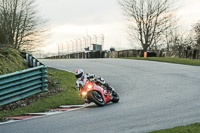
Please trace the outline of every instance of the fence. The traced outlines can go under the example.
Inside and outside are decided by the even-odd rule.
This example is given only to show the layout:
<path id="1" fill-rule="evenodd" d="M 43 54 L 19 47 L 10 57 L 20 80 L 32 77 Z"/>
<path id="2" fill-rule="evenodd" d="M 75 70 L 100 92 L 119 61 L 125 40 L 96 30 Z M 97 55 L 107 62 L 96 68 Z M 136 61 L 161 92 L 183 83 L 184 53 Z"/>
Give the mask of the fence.
<path id="1" fill-rule="evenodd" d="M 94 51 L 86 52 L 76 53 L 64 55 L 57 56 L 47 57 L 48 58 L 54 59 L 57 58 L 113 58 L 128 57 L 144 57 L 144 51 L 142 50 L 124 50 L 120 51 L 116 51 L 112 52 L 108 51 Z M 151 53 L 148 52 L 148 55 L 151 56 Z"/>
<path id="2" fill-rule="evenodd" d="M 98 44 L 102 46 L 102 50 L 104 46 L 104 36 L 103 34 L 99 36 L 94 35 L 92 36 L 87 35 L 89 36 L 87 36 L 82 38 L 79 38 L 72 40 L 61 43 L 59 43 L 57 44 L 58 50 L 58 55 L 61 56 L 63 55 L 77 53 L 86 51 L 85 50 L 85 48 L 89 48 L 90 50 L 94 50 L 93 48 L 93 44 Z"/>
<path id="3" fill-rule="evenodd" d="M 63 55 L 61 56 L 56 56 L 46 57 L 51 59 L 60 58 L 112 58 L 129 57 L 144 57 L 144 51 L 142 50 L 124 50 L 120 51 L 112 51 L 114 52 L 106 51 L 95 51 L 76 53 Z M 190 50 L 178 51 L 174 51 L 168 52 L 170 51 L 165 52 L 161 50 L 156 50 L 158 51 L 148 51 L 147 53 L 147 57 L 160 57 L 177 58 L 181 58 L 196 59 L 200 59 L 200 50 Z"/>
<path id="4" fill-rule="evenodd" d="M 46 76 L 47 78 L 46 71 L 46 66 L 37 66 L 39 67 L 30 68 L 25 70 L 12 73 L 0 76 L 0 106 L 16 101 L 27 97 L 43 91 L 47 91 L 47 83 Z"/>
<path id="5" fill-rule="evenodd" d="M 45 64 L 43 64 L 35 58 L 30 54 L 26 54 L 28 53 L 21 52 L 21 55 L 27 60 L 29 67 L 35 67 L 43 65 Z"/>

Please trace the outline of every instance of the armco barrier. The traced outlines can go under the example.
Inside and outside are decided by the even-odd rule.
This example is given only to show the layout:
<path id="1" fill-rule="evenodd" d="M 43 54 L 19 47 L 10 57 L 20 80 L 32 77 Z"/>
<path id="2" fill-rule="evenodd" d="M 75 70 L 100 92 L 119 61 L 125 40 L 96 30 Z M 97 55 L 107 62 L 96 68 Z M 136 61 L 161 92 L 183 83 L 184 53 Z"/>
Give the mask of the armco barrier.
<path id="1" fill-rule="evenodd" d="M 27 60 L 29 67 L 35 67 L 43 65 L 45 64 L 43 64 L 35 58 L 30 54 L 22 52 L 21 51 L 21 55 Z"/>
<path id="2" fill-rule="evenodd" d="M 46 76 L 47 78 L 46 71 L 46 66 L 41 66 L 37 67 L 31 68 L 28 69 L 12 73 L 0 76 L 0 106 L 16 101 L 30 96 L 37 93 L 44 91 L 47 91 L 47 83 Z"/>

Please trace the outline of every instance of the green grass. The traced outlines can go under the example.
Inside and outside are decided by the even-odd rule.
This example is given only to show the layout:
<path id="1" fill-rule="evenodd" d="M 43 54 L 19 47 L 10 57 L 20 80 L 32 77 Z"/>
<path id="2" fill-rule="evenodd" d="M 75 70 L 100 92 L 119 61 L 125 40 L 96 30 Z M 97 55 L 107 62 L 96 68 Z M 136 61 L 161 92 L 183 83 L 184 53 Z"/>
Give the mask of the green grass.
<path id="1" fill-rule="evenodd" d="M 81 98 L 79 93 L 76 87 L 75 86 L 75 82 L 76 80 L 74 75 L 75 74 L 64 71 L 58 70 L 48 70 L 48 74 L 49 78 L 53 79 L 59 86 L 63 90 L 61 93 L 50 96 L 46 98 L 44 98 L 32 104 L 25 107 L 10 111 L 1 111 L 0 114 L 0 121 L 5 117 L 19 116 L 24 114 L 27 113 L 33 113 L 46 111 L 48 109 L 56 108 L 60 106 L 61 105 L 68 105 L 83 104 L 83 98 Z"/>
<path id="2" fill-rule="evenodd" d="M 197 124 L 194 124 L 186 126 L 176 127 L 171 129 L 167 129 L 158 131 L 150 132 L 151 133 L 200 133 L 200 123 L 195 123 Z"/>
<path id="3" fill-rule="evenodd" d="M 191 65 L 196 66 L 200 66 L 200 60 L 187 59 L 179 58 L 170 58 L 156 57 L 150 57 L 146 58 L 140 57 L 129 57 L 125 58 L 121 58 L 124 59 L 129 59 L 142 60 L 155 61 L 162 62 L 173 63 L 178 64 Z"/>
<path id="4" fill-rule="evenodd" d="M 26 60 L 22 57 L 21 56 L 19 52 L 20 51 L 18 51 L 14 49 L 8 48 L 3 48 L 5 49 L 0 49 L 0 75 L 1 75 L 14 72 L 28 68 L 28 64 Z"/>

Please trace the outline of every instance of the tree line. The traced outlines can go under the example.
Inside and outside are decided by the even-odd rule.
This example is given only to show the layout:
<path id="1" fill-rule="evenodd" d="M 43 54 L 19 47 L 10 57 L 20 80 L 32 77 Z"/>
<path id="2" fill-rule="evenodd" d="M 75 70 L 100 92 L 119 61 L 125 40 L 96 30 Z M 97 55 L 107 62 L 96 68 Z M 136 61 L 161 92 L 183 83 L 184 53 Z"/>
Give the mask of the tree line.
<path id="1" fill-rule="evenodd" d="M 11 47 L 21 51 L 32 51 L 39 45 L 40 45 L 43 40 L 43 36 L 46 31 L 46 29 L 44 28 L 46 21 L 38 15 L 37 6 L 35 0 L 0 0 L 0 47 Z"/>
<path id="2" fill-rule="evenodd" d="M 121 7 L 124 16 L 125 16 L 127 24 L 128 30 L 127 32 L 129 36 L 130 42 L 131 40 L 134 45 L 135 42 L 139 43 L 142 47 L 144 51 L 151 50 L 164 49 L 168 51 L 173 51 L 177 50 L 179 51 L 187 49 L 196 49 L 200 50 L 200 21 L 193 26 L 192 30 L 188 32 L 188 34 L 181 33 L 180 31 L 180 27 L 178 24 L 179 19 L 177 19 L 176 12 L 179 9 L 174 6 L 175 4 L 176 6 L 175 0 L 119 0 L 119 3 Z"/>

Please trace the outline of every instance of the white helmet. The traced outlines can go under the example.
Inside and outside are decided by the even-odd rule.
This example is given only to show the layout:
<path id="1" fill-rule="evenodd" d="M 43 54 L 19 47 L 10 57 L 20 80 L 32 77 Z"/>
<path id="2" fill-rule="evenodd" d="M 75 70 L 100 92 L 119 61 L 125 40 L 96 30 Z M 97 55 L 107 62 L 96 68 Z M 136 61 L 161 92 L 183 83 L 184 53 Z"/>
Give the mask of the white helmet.
<path id="1" fill-rule="evenodd" d="M 77 79 L 82 78 L 83 78 L 84 72 L 82 69 L 77 69 L 75 73 L 75 75 Z"/>

